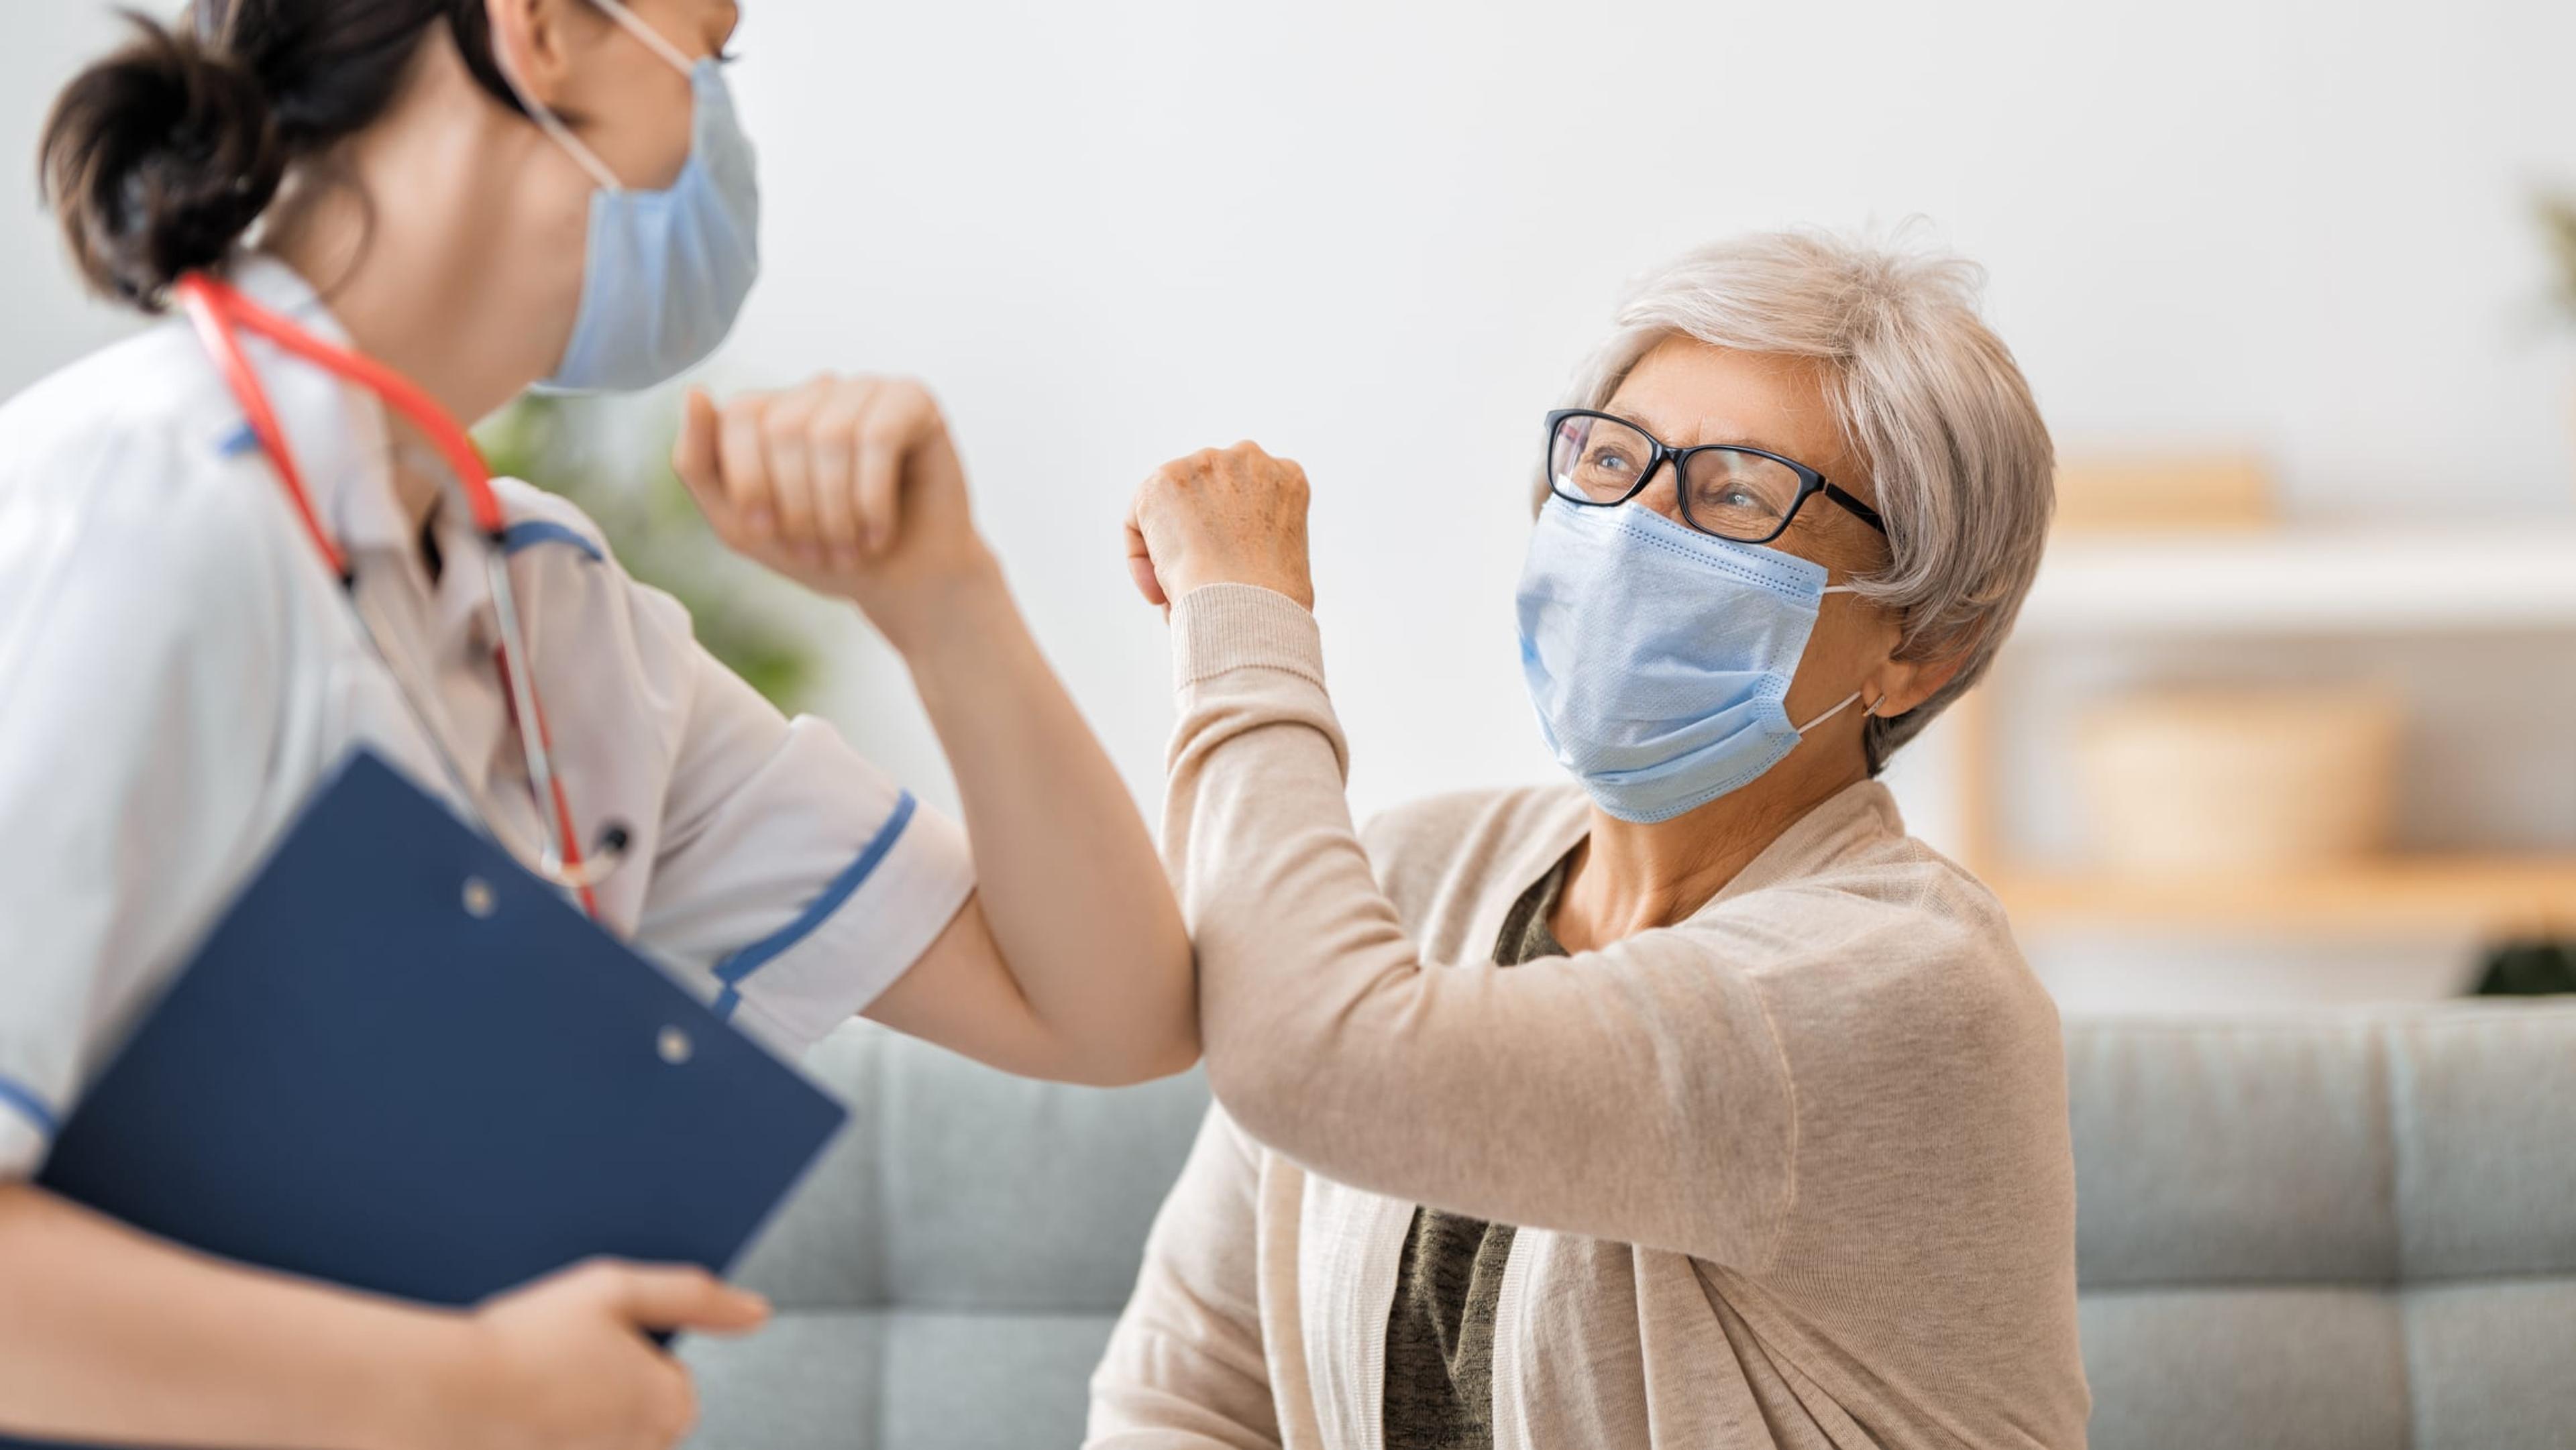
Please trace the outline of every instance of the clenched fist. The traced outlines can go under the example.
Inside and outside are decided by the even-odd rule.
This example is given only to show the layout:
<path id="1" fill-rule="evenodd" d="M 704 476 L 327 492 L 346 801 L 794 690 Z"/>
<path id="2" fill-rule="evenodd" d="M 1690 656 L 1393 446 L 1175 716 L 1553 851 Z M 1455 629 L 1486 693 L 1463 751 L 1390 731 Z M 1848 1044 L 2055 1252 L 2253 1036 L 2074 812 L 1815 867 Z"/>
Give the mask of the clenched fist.
<path id="1" fill-rule="evenodd" d="M 673 463 L 726 546 L 815 590 L 857 603 L 899 648 L 908 648 L 963 588 L 998 584 L 999 569 L 973 524 L 964 472 L 937 402 L 915 381 L 824 376 L 789 391 L 740 395 L 719 406 L 704 390 L 691 391 Z"/>
<path id="2" fill-rule="evenodd" d="M 1271 589 L 1310 609 L 1315 605 L 1308 552 L 1309 485 L 1303 468 L 1247 442 L 1223 451 L 1208 450 L 1162 467 L 1142 486 L 1133 503 L 1127 525 L 1129 563 L 1138 588 L 1149 603 L 1167 608 L 1197 589 L 1215 584 L 1240 583 Z"/>

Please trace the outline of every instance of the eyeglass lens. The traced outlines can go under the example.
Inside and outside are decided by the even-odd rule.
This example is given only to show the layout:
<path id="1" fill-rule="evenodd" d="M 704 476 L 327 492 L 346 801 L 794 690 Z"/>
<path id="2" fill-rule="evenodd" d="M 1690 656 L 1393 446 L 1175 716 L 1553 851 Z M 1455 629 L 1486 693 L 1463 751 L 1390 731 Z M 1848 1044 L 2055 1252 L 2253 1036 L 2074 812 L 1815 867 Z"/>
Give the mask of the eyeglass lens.
<path id="1" fill-rule="evenodd" d="M 1778 536 L 1801 501 L 1803 478 L 1788 465 L 1755 453 L 1717 448 L 1692 455 L 1687 477 L 1673 496 L 1683 522 L 1700 531 L 1739 542 L 1766 542 Z M 1580 415 L 1561 420 L 1551 444 L 1550 477 L 1554 490 L 1574 503 L 1616 504 L 1632 494 L 1654 458 L 1655 444 L 1645 433 L 1615 420 Z M 1644 502 L 1656 507 L 1660 502 L 1650 495 Z"/>

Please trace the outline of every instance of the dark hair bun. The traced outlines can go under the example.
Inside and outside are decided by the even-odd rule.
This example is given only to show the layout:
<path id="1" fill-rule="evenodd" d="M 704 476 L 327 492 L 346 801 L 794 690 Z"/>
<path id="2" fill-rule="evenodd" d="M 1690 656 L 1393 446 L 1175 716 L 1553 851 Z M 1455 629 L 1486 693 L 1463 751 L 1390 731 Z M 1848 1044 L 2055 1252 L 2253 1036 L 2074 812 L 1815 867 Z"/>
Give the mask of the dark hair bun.
<path id="1" fill-rule="evenodd" d="M 57 213 L 75 262 L 94 290 L 151 311 L 162 307 L 171 284 L 185 273 L 222 262 L 275 199 L 289 160 L 271 104 L 257 76 L 235 59 L 139 15 L 128 14 L 138 33 L 122 50 L 86 70 L 60 95 L 44 131 L 39 164 L 46 198 Z"/>

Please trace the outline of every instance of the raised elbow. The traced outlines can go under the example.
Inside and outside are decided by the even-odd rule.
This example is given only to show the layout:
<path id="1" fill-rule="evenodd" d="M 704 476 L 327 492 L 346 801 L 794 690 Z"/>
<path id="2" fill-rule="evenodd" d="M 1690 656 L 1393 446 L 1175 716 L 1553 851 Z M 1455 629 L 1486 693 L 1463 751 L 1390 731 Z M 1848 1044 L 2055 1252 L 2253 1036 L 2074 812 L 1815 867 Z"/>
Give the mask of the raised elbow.
<path id="1" fill-rule="evenodd" d="M 1178 1076 L 1197 1066 L 1202 1056 L 1201 1036 L 1193 1013 L 1184 1012 L 1151 1034 L 1134 1034 L 1092 1050 L 1067 1052 L 1047 1076 L 1078 1086 L 1108 1089 L 1130 1088 Z"/>
<path id="2" fill-rule="evenodd" d="M 1196 1031 L 1172 1037 L 1149 1049 L 1130 1053 L 1105 1066 L 1084 1085 L 1113 1089 L 1135 1087 L 1179 1076 L 1196 1067 L 1201 1059 L 1201 1048 Z"/>
<path id="3" fill-rule="evenodd" d="M 1289 1055 L 1278 1052 L 1276 1043 L 1213 1039 L 1207 1044 L 1206 1065 L 1211 1092 L 1230 1118 L 1253 1138 L 1274 1149 L 1298 1156 L 1304 1127 L 1311 1123 L 1310 1081 L 1289 1063 Z"/>

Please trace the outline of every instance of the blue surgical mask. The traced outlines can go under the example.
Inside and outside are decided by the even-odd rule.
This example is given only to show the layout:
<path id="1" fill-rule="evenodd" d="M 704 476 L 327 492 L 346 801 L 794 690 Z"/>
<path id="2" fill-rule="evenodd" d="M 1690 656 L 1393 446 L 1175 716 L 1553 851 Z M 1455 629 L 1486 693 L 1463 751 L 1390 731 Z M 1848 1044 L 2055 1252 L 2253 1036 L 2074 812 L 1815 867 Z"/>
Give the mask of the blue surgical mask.
<path id="1" fill-rule="evenodd" d="M 1824 567 L 1779 551 L 1731 543 L 1688 528 L 1640 505 L 1585 507 L 1552 496 L 1539 517 L 1518 597 L 1522 652 L 1529 690 L 1549 747 L 1604 811 L 1620 820 L 1648 824 L 1670 820 L 1749 785 L 1794 751 L 1804 735 L 1861 700 L 1858 693 L 1804 727 L 1792 723 L 1783 704 L 1826 595 L 1855 591 L 1829 587 Z"/>
<path id="2" fill-rule="evenodd" d="M 755 160 L 718 60 L 692 60 L 616 0 L 590 0 L 691 81 L 695 105 L 692 153 L 677 181 L 666 191 L 626 189 L 600 158 L 521 86 L 514 65 L 499 66 L 535 122 L 599 183 L 591 203 L 583 297 L 562 362 L 541 387 L 554 392 L 632 392 L 659 386 L 705 361 L 730 332 L 759 273 L 759 197 Z"/>

